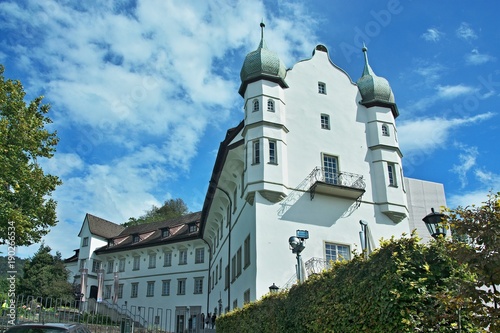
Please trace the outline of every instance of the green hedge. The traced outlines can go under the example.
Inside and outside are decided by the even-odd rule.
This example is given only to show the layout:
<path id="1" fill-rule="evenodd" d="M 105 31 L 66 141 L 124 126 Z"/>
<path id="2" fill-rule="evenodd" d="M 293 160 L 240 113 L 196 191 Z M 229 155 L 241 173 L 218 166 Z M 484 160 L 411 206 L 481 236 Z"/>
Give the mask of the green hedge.
<path id="1" fill-rule="evenodd" d="M 320 274 L 311 276 L 305 283 L 293 287 L 288 291 L 268 295 L 256 302 L 251 303 L 222 316 L 217 319 L 217 333 L 250 332 L 275 333 L 284 332 L 288 333 L 321 332 L 355 333 L 364 332 L 376 333 L 399 332 L 458 332 L 459 310 L 462 332 L 486 332 L 473 326 L 468 319 L 474 314 L 467 311 L 467 300 L 460 299 L 459 288 L 473 285 L 474 277 L 463 266 L 452 260 L 448 253 L 445 242 L 440 241 L 423 244 L 417 237 L 413 236 L 383 242 L 380 248 L 366 260 L 360 255 L 355 255 L 351 261 L 335 263 L 331 269 Z"/>

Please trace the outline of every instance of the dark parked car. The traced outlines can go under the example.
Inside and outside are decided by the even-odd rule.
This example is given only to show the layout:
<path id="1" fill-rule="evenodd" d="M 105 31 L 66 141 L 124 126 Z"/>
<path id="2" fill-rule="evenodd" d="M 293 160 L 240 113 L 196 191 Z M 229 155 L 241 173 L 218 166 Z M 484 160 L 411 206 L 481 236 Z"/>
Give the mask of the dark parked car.
<path id="1" fill-rule="evenodd" d="M 27 323 L 10 327 L 4 332 L 9 333 L 92 333 L 88 328 L 81 324 L 75 323 L 44 323 L 46 324 L 38 323 Z"/>

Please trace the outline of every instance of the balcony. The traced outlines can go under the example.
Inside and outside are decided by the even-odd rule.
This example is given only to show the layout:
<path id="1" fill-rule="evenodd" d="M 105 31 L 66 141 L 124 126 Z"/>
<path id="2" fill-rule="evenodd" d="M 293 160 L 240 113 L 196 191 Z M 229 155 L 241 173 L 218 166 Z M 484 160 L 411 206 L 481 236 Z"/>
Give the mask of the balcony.
<path id="1" fill-rule="evenodd" d="M 346 172 L 334 173 L 317 167 L 310 173 L 310 186 L 309 190 L 311 197 L 311 201 L 314 197 L 315 193 L 319 193 L 332 196 L 335 196 L 357 200 L 365 193 L 365 187 L 366 185 L 361 175 Z"/>

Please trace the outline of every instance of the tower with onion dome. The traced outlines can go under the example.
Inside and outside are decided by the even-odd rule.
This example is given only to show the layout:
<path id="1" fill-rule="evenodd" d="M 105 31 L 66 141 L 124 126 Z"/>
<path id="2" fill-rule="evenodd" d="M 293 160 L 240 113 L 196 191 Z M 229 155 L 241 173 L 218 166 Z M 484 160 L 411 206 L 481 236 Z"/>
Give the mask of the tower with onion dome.
<path id="1" fill-rule="evenodd" d="M 286 107 L 284 91 L 288 86 L 286 82 L 286 68 L 276 53 L 268 49 L 264 37 L 265 24 L 261 22 L 261 40 L 257 49 L 247 54 L 240 72 L 241 84 L 239 92 L 244 99 L 245 129 L 243 134 L 245 143 L 246 161 L 245 183 L 249 184 L 245 199 L 248 203 L 253 203 L 255 192 L 259 192 L 262 196 L 271 202 L 278 202 L 286 196 L 286 190 L 288 174 L 287 161 L 287 136 L 288 130 L 286 126 Z"/>
<path id="2" fill-rule="evenodd" d="M 402 155 L 399 146 L 395 121 L 399 114 L 394 98 L 393 92 L 387 80 L 376 75 L 369 64 L 366 45 L 363 49 L 365 63 L 362 75 L 358 80 L 357 84 L 361 98 L 360 104 L 366 107 L 367 119 L 367 144 L 372 160 L 372 175 L 371 180 L 374 191 L 374 201 L 381 211 L 396 223 L 408 217 L 407 199 L 405 193 L 402 172 Z"/>

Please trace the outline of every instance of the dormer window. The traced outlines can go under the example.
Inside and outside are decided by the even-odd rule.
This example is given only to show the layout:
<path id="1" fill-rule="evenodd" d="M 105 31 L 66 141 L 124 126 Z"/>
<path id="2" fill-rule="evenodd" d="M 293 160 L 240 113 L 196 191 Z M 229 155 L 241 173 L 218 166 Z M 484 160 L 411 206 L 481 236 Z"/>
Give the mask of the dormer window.
<path id="1" fill-rule="evenodd" d="M 169 237 L 170 235 L 170 229 L 168 228 L 165 228 L 161 229 L 161 237 L 164 238 Z"/>
<path id="2" fill-rule="evenodd" d="M 140 236 L 138 234 L 134 234 L 132 237 L 132 243 L 138 243 L 140 240 Z"/>
<path id="3" fill-rule="evenodd" d="M 318 82 L 318 93 L 321 94 L 326 94 L 326 84 L 322 82 Z"/>
<path id="4" fill-rule="evenodd" d="M 260 107 L 259 102 L 256 98 L 254 101 L 253 99 L 253 112 L 259 111 Z"/>
<path id="5" fill-rule="evenodd" d="M 275 110 L 274 101 L 271 99 L 269 99 L 267 103 L 267 111 L 271 112 L 275 112 Z"/>
<path id="6" fill-rule="evenodd" d="M 111 247 L 115 245 L 114 240 L 115 239 L 108 239 L 108 244 L 107 242 L 109 248 L 110 247 Z"/>
<path id="7" fill-rule="evenodd" d="M 198 228 L 196 224 L 195 223 L 192 223 L 188 224 L 188 232 L 191 233 L 198 231 Z"/>
<path id="8" fill-rule="evenodd" d="M 87 247 L 89 244 L 89 239 L 88 237 L 84 237 L 82 241 L 82 247 Z"/>

